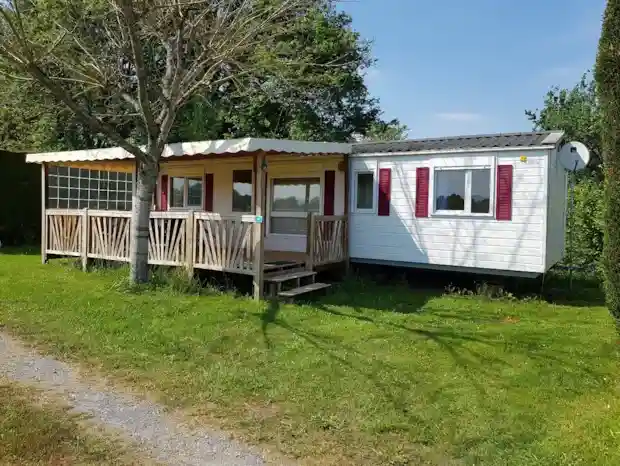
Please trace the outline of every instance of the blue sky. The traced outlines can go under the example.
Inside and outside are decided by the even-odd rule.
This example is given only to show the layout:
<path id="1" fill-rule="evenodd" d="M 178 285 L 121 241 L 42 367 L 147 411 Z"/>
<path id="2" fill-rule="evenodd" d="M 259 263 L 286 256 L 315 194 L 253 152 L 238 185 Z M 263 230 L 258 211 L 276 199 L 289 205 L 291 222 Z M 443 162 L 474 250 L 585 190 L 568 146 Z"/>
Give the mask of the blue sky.
<path id="1" fill-rule="evenodd" d="M 397 118 L 410 127 L 410 137 L 426 137 L 481 133 L 525 131 L 532 128 L 523 111 L 540 107 L 546 93 L 553 84 L 571 88 L 594 63 L 605 0 L 344 0 L 339 6 L 353 16 L 353 26 L 363 37 L 374 41 L 373 52 L 379 63 L 367 73 L 366 81 L 372 94 L 380 98 L 385 118 Z"/>

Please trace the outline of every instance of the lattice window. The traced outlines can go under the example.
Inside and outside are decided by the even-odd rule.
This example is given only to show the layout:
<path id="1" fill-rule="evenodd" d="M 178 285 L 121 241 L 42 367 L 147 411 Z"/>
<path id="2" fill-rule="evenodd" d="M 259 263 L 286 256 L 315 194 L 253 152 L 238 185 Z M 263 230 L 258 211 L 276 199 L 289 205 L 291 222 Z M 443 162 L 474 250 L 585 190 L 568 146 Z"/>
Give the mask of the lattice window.
<path id="1" fill-rule="evenodd" d="M 50 166 L 48 170 L 47 185 L 47 194 L 48 208 L 71 209 L 79 209 L 86 208 L 102 210 L 131 210 L 132 196 L 132 173 L 114 172 L 56 166 Z"/>

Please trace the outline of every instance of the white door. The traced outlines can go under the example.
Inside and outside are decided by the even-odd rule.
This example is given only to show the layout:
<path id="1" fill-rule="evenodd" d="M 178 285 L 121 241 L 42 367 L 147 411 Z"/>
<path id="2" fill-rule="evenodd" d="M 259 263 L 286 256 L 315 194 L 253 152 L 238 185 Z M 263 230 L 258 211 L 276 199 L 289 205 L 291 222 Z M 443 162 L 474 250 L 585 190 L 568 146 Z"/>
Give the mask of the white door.
<path id="1" fill-rule="evenodd" d="M 307 239 L 306 233 L 307 229 L 307 217 L 310 212 L 320 214 L 322 210 L 322 176 L 294 177 L 280 177 L 274 174 L 269 180 L 267 196 L 267 234 L 265 242 L 265 249 L 275 251 L 284 251 L 305 252 Z"/>

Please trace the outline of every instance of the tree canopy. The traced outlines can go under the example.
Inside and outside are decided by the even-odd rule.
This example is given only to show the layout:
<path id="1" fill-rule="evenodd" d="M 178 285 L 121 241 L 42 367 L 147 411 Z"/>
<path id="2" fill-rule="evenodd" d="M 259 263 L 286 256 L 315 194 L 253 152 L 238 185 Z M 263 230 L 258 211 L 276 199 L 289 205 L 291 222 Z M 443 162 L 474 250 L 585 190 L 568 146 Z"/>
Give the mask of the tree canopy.
<path id="1" fill-rule="evenodd" d="M 363 79 L 364 70 L 373 63 L 370 43 L 366 41 L 352 28 L 350 15 L 335 9 L 331 1 L 319 0 L 312 12 L 279 36 L 278 40 L 287 56 L 294 56 L 301 66 L 273 66 L 271 74 L 255 76 L 241 85 L 205 90 L 197 93 L 180 109 L 169 136 L 169 141 L 210 139 L 247 136 L 332 141 L 348 141 L 355 134 L 378 134 L 380 128 L 389 129 L 396 139 L 401 138 L 398 121 L 382 121 L 379 101 L 370 95 Z M 0 146 L 12 150 L 66 150 L 117 145 L 105 135 L 94 132 L 68 109 L 60 105 L 34 81 L 18 80 L 0 74 L 0 96 L 4 104 L 0 109 Z M 50 19 L 73 14 L 74 2 L 48 0 L 42 3 L 45 7 L 44 12 L 29 18 L 33 28 L 51 36 L 57 32 L 49 27 Z M 144 136 L 140 127 L 133 124 L 132 120 L 112 113 L 106 119 L 126 137 L 132 137 L 141 142 Z M 96 0 L 82 0 L 81 4 L 91 8 L 106 3 Z M 254 61 L 267 60 L 262 49 L 254 49 Z"/>
<path id="2" fill-rule="evenodd" d="M 571 89 L 566 89 L 555 86 L 545 96 L 543 108 L 535 110 L 526 110 L 526 116 L 533 124 L 536 130 L 561 130 L 565 132 L 567 140 L 576 140 L 582 142 L 590 149 L 592 156 L 590 167 L 595 168 L 601 163 L 601 113 L 596 94 L 596 84 L 590 73 L 585 73 L 579 82 Z"/>

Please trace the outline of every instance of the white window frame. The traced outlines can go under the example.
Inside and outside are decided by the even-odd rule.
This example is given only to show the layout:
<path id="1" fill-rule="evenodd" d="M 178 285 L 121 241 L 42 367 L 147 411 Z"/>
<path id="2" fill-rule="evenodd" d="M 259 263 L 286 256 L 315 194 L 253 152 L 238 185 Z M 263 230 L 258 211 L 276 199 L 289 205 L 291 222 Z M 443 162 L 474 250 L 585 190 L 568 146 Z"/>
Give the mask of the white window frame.
<path id="1" fill-rule="evenodd" d="M 272 226 L 271 219 L 273 217 L 286 218 L 308 218 L 309 212 L 296 212 L 292 211 L 286 212 L 273 211 L 273 199 L 275 182 L 278 180 L 300 179 L 315 180 L 319 181 L 320 196 L 319 203 L 319 212 L 313 212 L 319 215 L 323 215 L 323 203 L 324 197 L 323 176 L 274 176 L 269 179 L 268 206 L 268 221 L 266 226 L 267 230 L 267 234 L 275 236 L 283 236 L 304 237 L 308 236 L 306 234 L 286 233 L 276 233 L 271 230 Z"/>
<path id="2" fill-rule="evenodd" d="M 168 175 L 168 197 L 167 195 L 168 210 L 177 211 L 203 210 L 205 201 L 204 185 L 205 181 L 204 176 L 200 176 L 196 175 L 192 176 L 182 176 Z M 200 206 L 191 206 L 187 205 L 188 197 L 188 190 L 189 184 L 188 179 L 198 179 L 199 177 L 203 186 L 201 192 L 201 202 Z M 172 182 L 173 178 L 184 179 L 183 200 L 183 207 L 172 207 L 171 203 L 172 197 Z"/>
<path id="3" fill-rule="evenodd" d="M 378 196 L 378 188 L 377 171 L 376 167 L 368 167 L 366 168 L 361 168 L 353 170 L 353 196 L 351 196 L 352 200 L 352 211 L 361 214 L 377 214 Z M 373 174 L 373 184 L 372 205 L 371 209 L 357 208 L 358 194 L 358 174 Z"/>
<path id="4" fill-rule="evenodd" d="M 440 217 L 443 216 L 452 217 L 457 216 L 462 217 L 495 218 L 495 163 L 493 164 L 466 166 L 438 166 L 433 168 L 433 170 L 429 200 L 431 207 L 432 216 Z M 453 210 L 442 210 L 436 208 L 436 204 L 435 187 L 438 173 L 445 171 L 465 171 L 465 198 L 463 211 Z M 472 174 L 472 170 L 481 170 L 483 169 L 489 170 L 489 189 L 490 197 L 488 213 L 477 213 L 471 212 Z"/>

